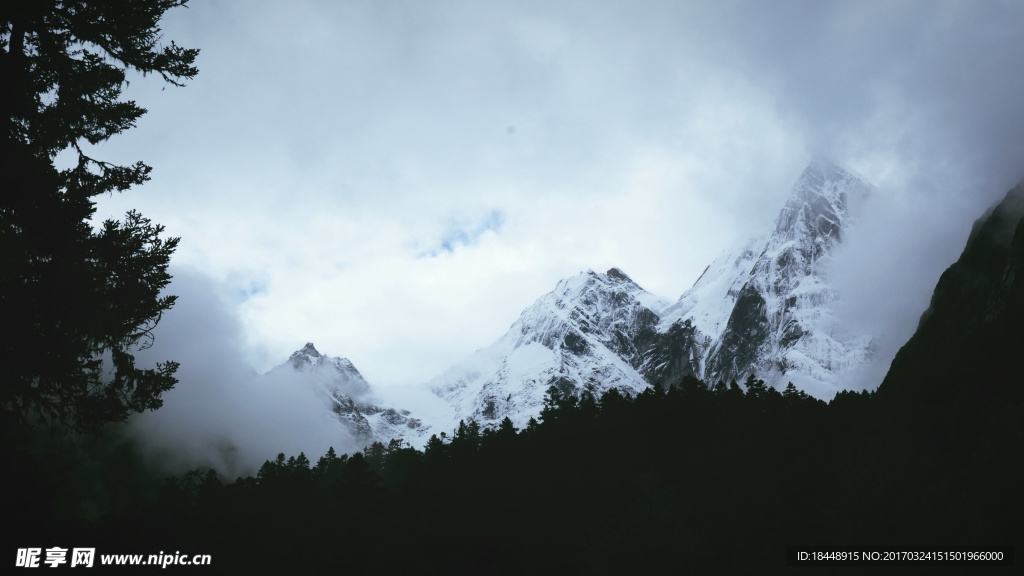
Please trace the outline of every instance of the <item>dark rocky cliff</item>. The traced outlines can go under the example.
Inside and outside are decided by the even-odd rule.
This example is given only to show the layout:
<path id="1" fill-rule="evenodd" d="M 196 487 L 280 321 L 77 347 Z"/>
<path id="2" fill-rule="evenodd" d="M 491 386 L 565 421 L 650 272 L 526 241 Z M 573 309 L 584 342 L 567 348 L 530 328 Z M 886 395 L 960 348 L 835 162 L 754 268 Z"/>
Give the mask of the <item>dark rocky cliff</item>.
<path id="1" fill-rule="evenodd" d="M 1010 191 L 1003 200 L 975 223 L 965 248 L 959 259 L 941 275 L 929 307 L 923 315 L 916 332 L 897 354 L 885 379 L 879 389 L 879 394 L 900 406 L 937 411 L 936 417 L 954 412 L 960 415 L 973 409 L 991 408 L 990 403 L 1020 402 L 1024 395 L 1024 294 L 1024 187 L 1024 183 Z"/>

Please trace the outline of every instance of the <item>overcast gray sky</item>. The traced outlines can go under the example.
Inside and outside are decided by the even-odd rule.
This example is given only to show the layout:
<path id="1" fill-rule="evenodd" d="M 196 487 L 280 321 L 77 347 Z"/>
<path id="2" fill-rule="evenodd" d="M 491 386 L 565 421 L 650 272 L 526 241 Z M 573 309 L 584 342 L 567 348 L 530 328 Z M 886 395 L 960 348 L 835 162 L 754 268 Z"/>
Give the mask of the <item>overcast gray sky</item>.
<path id="1" fill-rule="evenodd" d="M 200 49 L 199 76 L 185 88 L 166 88 L 154 77 L 133 81 L 127 94 L 149 110 L 136 128 L 101 146 L 104 160 L 153 164 L 153 181 L 131 192 L 100 200 L 98 218 L 119 217 L 133 206 L 183 239 L 174 260 L 181 294 L 209 293 L 235 328 L 221 333 L 246 366 L 263 373 L 310 340 L 329 355 L 348 357 L 376 387 L 423 382 L 504 333 L 522 309 L 568 275 L 618 266 L 651 292 L 676 299 L 723 249 L 769 228 L 803 167 L 818 152 L 858 172 L 880 188 L 840 255 L 847 264 L 839 279 L 851 319 L 882 335 L 888 355 L 910 334 L 942 270 L 958 257 L 972 222 L 1024 174 L 1024 1 L 902 2 L 461 1 L 193 2 L 188 10 L 172 10 L 164 22 L 165 39 Z M 201 323 L 175 322 L 158 332 L 158 340 L 194 340 Z"/>

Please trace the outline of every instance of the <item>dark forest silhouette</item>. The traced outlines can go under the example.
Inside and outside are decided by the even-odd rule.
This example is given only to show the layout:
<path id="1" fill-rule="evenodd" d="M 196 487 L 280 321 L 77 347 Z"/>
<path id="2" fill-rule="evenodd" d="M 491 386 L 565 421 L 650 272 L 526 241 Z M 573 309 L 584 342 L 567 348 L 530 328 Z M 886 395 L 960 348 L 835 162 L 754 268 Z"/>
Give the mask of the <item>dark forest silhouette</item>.
<path id="1" fill-rule="evenodd" d="M 332 450 L 313 463 L 302 453 L 265 462 L 256 476 L 223 483 L 214 470 L 196 471 L 166 481 L 158 493 L 123 493 L 116 510 L 93 523 L 38 521 L 35 529 L 57 540 L 86 534 L 106 550 L 128 552 L 173 549 L 213 555 L 219 570 L 265 573 L 299 570 L 398 573 L 408 570 L 490 574 L 585 572 L 614 574 L 690 570 L 721 572 L 783 570 L 787 545 L 908 545 L 921 543 L 1011 545 L 1020 533 L 1020 436 L 992 432 L 1021 430 L 1021 421 L 1007 412 L 961 422 L 957 442 L 935 443 L 948 432 L 926 414 L 906 410 L 875 393 L 841 393 L 827 405 L 789 386 L 782 394 L 751 377 L 742 388 L 737 383 L 708 385 L 691 377 L 666 392 L 654 387 L 632 399 L 613 390 L 596 399 L 586 389 L 577 397 L 550 388 L 542 417 L 518 432 L 507 419 L 498 429 L 483 430 L 473 421 L 442 437 L 434 436 L 422 452 L 397 441 L 373 444 L 360 453 L 338 456 Z"/>

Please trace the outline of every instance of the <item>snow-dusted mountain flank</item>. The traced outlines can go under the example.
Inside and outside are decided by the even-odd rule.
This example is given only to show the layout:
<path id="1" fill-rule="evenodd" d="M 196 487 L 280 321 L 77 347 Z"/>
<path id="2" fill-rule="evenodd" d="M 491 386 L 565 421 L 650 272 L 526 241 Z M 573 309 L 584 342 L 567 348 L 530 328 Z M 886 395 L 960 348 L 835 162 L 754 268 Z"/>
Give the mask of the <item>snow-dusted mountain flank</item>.
<path id="1" fill-rule="evenodd" d="M 290 368 L 310 375 L 319 383 L 342 423 L 359 439 L 387 441 L 398 436 L 420 445 L 428 434 L 454 430 L 460 420 L 476 419 L 483 427 L 497 424 L 507 415 L 518 428 L 540 413 L 547 388 L 554 386 L 576 396 L 589 387 L 597 397 L 612 387 L 633 395 L 658 382 L 671 387 L 690 374 L 709 382 L 739 380 L 752 373 L 778 389 L 790 382 L 816 397 L 829 398 L 837 391 L 841 373 L 870 359 L 871 336 L 846 333 L 835 318 L 840 295 L 829 283 L 830 256 L 851 223 L 850 206 L 871 193 L 871 186 L 848 170 L 818 158 L 807 167 L 792 189 L 792 194 L 767 233 L 719 256 L 676 302 L 648 293 L 617 267 L 602 274 L 590 270 L 564 280 L 523 312 L 505 335 L 426 384 L 449 407 L 448 417 L 424 424 L 403 410 L 384 408 L 371 398 L 368 385 L 349 360 L 321 356 L 310 343 L 276 371 Z"/>

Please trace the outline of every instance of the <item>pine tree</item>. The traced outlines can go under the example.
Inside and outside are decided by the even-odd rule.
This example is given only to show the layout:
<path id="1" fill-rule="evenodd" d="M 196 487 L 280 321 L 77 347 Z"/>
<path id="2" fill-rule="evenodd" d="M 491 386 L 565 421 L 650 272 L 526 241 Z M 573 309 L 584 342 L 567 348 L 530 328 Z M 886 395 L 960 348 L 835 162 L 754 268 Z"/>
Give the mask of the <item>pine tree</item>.
<path id="1" fill-rule="evenodd" d="M 374 441 L 371 445 L 365 448 L 363 458 L 370 469 L 375 472 L 379 472 L 384 468 L 385 446 L 379 441 Z"/>
<path id="2" fill-rule="evenodd" d="M 728 390 L 728 388 L 723 381 L 719 380 L 714 386 L 712 390 L 716 397 L 724 397 Z"/>
<path id="3" fill-rule="evenodd" d="M 535 418 L 531 416 L 528 421 L 526 426 L 523 431 L 529 433 L 534 433 L 538 431 L 539 427 L 539 422 Z"/>
<path id="4" fill-rule="evenodd" d="M 764 381 L 756 379 L 755 375 L 751 373 L 746 380 L 744 384 L 746 391 L 746 395 L 749 397 L 757 400 L 761 400 L 767 397 L 767 387 Z"/>
<path id="5" fill-rule="evenodd" d="M 332 445 L 326 454 L 318 459 L 317 464 L 312 469 L 314 476 L 324 476 L 327 472 L 333 463 L 337 460 L 337 455 Z"/>
<path id="6" fill-rule="evenodd" d="M 782 393 L 782 396 L 786 405 L 793 407 L 797 406 L 803 403 L 808 397 L 806 393 L 797 389 L 793 383 L 789 382 Z"/>
<path id="7" fill-rule="evenodd" d="M 447 447 L 443 441 L 439 438 L 437 434 L 433 434 L 427 443 L 424 449 L 424 460 L 428 463 L 434 465 L 439 464 L 447 459 Z"/>
<path id="8" fill-rule="evenodd" d="M 150 167 L 141 162 L 122 167 L 91 156 L 85 144 L 97 145 L 133 126 L 146 111 L 134 102 L 119 100 L 127 70 L 158 75 L 177 87 L 197 74 L 194 62 L 199 51 L 163 43 L 158 23 L 166 10 L 186 4 L 185 0 L 10 0 L 0 3 L 0 172 L 4 179 L 4 192 L 0 197 L 0 317 L 4 322 L 0 341 L 0 362 L 5 368 L 0 407 L 22 420 L 40 419 L 79 430 L 92 430 L 105 422 L 125 420 L 129 413 L 159 408 L 161 394 L 175 385 L 176 362 L 159 362 L 154 370 L 136 368 L 133 353 L 153 343 L 153 330 L 175 297 L 160 294 L 171 279 L 166 268 L 179 239 L 162 237 L 163 228 L 131 210 L 123 222 L 108 220 L 95 231 L 89 222 L 95 211 L 94 197 L 125 190 L 149 180 Z M 68 149 L 78 158 L 73 167 L 57 169 L 55 156 Z"/>
<path id="9" fill-rule="evenodd" d="M 506 416 L 500 423 L 497 432 L 498 436 L 501 437 L 506 438 L 515 436 L 517 434 L 517 430 L 508 416 Z"/>
<path id="10" fill-rule="evenodd" d="M 735 379 L 730 381 L 728 392 L 728 396 L 733 399 L 743 398 L 743 391 L 738 384 Z"/>

